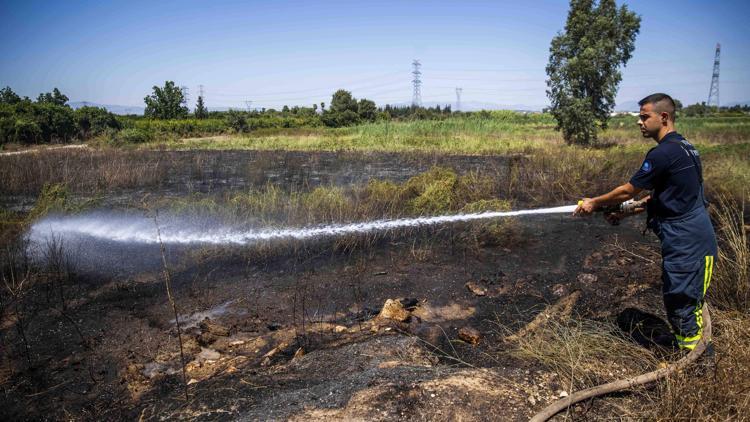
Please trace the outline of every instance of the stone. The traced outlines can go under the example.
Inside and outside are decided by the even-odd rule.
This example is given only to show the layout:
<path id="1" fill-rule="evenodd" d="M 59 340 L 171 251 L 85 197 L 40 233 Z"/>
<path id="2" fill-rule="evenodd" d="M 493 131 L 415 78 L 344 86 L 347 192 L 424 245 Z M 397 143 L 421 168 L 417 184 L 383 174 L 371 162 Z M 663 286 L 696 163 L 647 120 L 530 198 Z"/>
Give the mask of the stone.
<path id="1" fill-rule="evenodd" d="M 464 341 L 472 345 L 476 345 L 480 342 L 481 338 L 481 333 L 477 330 L 471 327 L 462 327 L 458 333 L 459 338 Z"/>
<path id="2" fill-rule="evenodd" d="M 208 318 L 206 318 L 198 324 L 199 326 L 204 333 L 207 332 L 212 334 L 216 336 L 229 336 L 231 331 L 227 328 L 213 321 Z"/>
<path id="3" fill-rule="evenodd" d="M 333 332 L 336 333 L 342 333 L 346 331 L 348 329 L 344 326 L 340 325 L 336 325 L 333 329 Z"/>
<path id="4" fill-rule="evenodd" d="M 218 339 L 214 335 L 208 332 L 202 332 L 197 338 L 197 343 L 201 346 L 205 347 L 210 345 L 216 341 Z"/>
<path id="5" fill-rule="evenodd" d="M 288 346 L 286 342 L 282 342 L 282 343 L 272 349 L 266 353 L 263 357 L 266 358 L 271 358 L 280 352 L 284 350 Z"/>
<path id="6" fill-rule="evenodd" d="M 487 289 L 483 286 L 479 285 L 477 282 L 473 281 L 468 281 L 465 285 L 469 291 L 470 291 L 477 296 L 485 296 L 487 293 Z"/>
<path id="7" fill-rule="evenodd" d="M 383 307 L 378 315 L 378 318 L 385 319 L 389 319 L 401 322 L 408 320 L 410 318 L 410 314 L 398 300 L 388 299 L 385 303 Z"/>
<path id="8" fill-rule="evenodd" d="M 408 311 L 412 311 L 413 310 L 418 306 L 419 302 L 419 300 L 415 298 L 402 298 L 398 300 L 404 308 Z"/>
<path id="9" fill-rule="evenodd" d="M 568 287 L 561 283 L 559 283 L 552 286 L 551 290 L 554 295 L 558 297 L 562 297 L 566 295 L 568 292 Z"/>
<path id="10" fill-rule="evenodd" d="M 577 276 L 577 281 L 580 283 L 588 284 L 595 283 L 598 279 L 599 278 L 595 275 L 590 273 L 579 273 Z"/>
<path id="11" fill-rule="evenodd" d="M 201 352 L 197 355 L 197 358 L 202 360 L 209 361 L 214 361 L 218 360 L 221 356 L 221 354 L 217 351 L 212 349 L 206 348 L 202 348 Z"/>
<path id="12" fill-rule="evenodd" d="M 566 391 L 562 390 L 561 389 L 558 393 L 558 397 L 563 398 L 568 397 L 569 395 Z"/>
<path id="13" fill-rule="evenodd" d="M 304 348 L 300 347 L 301 348 L 298 348 L 293 357 L 292 360 L 296 360 L 300 358 L 305 355 L 305 351 Z"/>

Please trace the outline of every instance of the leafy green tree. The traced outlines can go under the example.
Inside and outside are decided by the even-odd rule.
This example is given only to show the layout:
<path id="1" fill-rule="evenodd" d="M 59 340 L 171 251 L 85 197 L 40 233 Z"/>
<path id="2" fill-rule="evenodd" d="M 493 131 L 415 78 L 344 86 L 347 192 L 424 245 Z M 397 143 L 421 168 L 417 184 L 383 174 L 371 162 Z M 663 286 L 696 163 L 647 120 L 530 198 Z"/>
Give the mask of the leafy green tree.
<path id="1" fill-rule="evenodd" d="M 357 112 L 359 116 L 362 120 L 373 122 L 377 116 L 377 108 L 374 102 L 370 100 L 366 99 L 360 99 L 358 105 Z"/>
<path id="2" fill-rule="evenodd" d="M 115 130 L 119 130 L 122 128 L 120 123 L 114 114 L 103 108 L 86 106 L 77 109 L 74 113 L 79 138 L 84 140 L 92 136 L 95 136 L 103 133 L 110 129 Z"/>
<path id="3" fill-rule="evenodd" d="M 687 106 L 682 109 L 682 114 L 688 117 L 703 116 L 709 115 L 712 111 L 712 107 L 707 106 L 705 102 L 701 102 Z"/>
<path id="4" fill-rule="evenodd" d="M 21 98 L 8 86 L 0 90 L 0 104 L 5 104 L 12 105 L 21 102 Z"/>
<path id="5" fill-rule="evenodd" d="M 31 120 L 37 125 L 41 132 L 41 139 L 45 142 L 68 142 L 73 138 L 76 132 L 76 124 L 73 110 L 70 107 L 44 101 L 46 102 L 36 103 L 31 105 Z"/>
<path id="6" fill-rule="evenodd" d="M 348 110 L 357 113 L 358 109 L 357 101 L 354 98 L 350 92 L 342 89 L 339 89 L 333 94 L 331 102 L 329 107 L 329 111 L 335 113 L 342 113 Z"/>
<path id="7" fill-rule="evenodd" d="M 237 132 L 244 132 L 249 130 L 248 120 L 243 112 L 238 111 L 230 109 L 226 115 L 227 125 L 233 129 Z"/>
<path id="8" fill-rule="evenodd" d="M 61 106 L 65 106 L 69 100 L 69 98 L 60 92 L 58 88 L 54 88 L 52 93 L 40 93 L 37 99 L 37 103 L 44 103 L 56 105 Z"/>
<path id="9" fill-rule="evenodd" d="M 187 106 L 185 106 L 185 99 L 182 90 L 172 81 L 165 81 L 164 87 L 153 86 L 153 92 L 150 96 L 146 96 L 144 99 L 146 106 L 144 113 L 145 116 L 160 119 L 168 119 L 183 118 L 187 116 L 189 112 Z"/>
<path id="10" fill-rule="evenodd" d="M 549 77 L 547 94 L 551 102 L 550 111 L 557 121 L 557 129 L 561 130 L 566 143 L 588 145 L 596 142 L 598 131 L 606 128 L 609 116 L 614 107 L 618 85 L 621 80 L 620 66 L 625 66 L 632 55 L 636 36 L 640 28 L 640 17 L 623 5 L 619 9 L 613 0 L 572 0 L 564 31 L 552 38 L 549 60 L 546 70 Z"/>
<path id="11" fill-rule="evenodd" d="M 196 107 L 194 113 L 195 117 L 199 119 L 203 119 L 208 117 L 208 111 L 204 104 L 204 101 L 202 96 L 198 96 Z"/>

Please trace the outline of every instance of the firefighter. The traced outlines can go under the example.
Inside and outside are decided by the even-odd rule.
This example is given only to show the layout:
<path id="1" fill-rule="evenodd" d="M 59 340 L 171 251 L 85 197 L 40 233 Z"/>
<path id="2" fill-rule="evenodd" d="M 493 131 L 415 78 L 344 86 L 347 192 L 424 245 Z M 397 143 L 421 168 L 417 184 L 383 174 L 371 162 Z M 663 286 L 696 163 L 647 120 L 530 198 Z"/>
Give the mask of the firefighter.
<path id="1" fill-rule="evenodd" d="M 702 316 L 703 300 L 710 283 L 717 251 L 715 233 L 706 208 L 707 204 L 704 195 L 702 169 L 699 153 L 688 141 L 675 131 L 675 102 L 668 94 L 656 93 L 641 100 L 638 122 L 643 137 L 652 139 L 658 143 L 647 154 L 640 168 L 628 182 L 603 195 L 584 199 L 575 210 L 575 215 L 589 214 L 604 206 L 612 206 L 631 200 L 645 190 L 652 191 L 648 197 L 625 208 L 625 212 L 604 214 L 608 221 L 615 224 L 625 217 L 645 210 L 647 214 L 647 227 L 653 231 L 661 241 L 663 297 L 667 315 L 677 347 L 692 350 L 701 338 L 703 325 Z"/>

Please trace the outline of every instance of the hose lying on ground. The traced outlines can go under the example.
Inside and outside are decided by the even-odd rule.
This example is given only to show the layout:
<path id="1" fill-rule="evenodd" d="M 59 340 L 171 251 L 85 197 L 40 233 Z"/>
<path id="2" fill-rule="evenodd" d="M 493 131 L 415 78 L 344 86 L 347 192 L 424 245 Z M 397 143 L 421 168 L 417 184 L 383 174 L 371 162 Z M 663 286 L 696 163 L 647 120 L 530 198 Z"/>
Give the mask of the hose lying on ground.
<path id="1" fill-rule="evenodd" d="M 666 367 L 631 378 L 619 380 L 582 390 L 575 393 L 567 397 L 556 401 L 535 415 L 530 422 L 542 422 L 546 421 L 564 409 L 568 408 L 574 404 L 587 399 L 623 390 L 631 389 L 637 386 L 647 384 L 662 379 L 675 372 L 683 369 L 694 362 L 702 355 L 711 339 L 711 320 L 709 312 L 708 305 L 704 303 L 703 308 L 703 318 L 705 325 L 702 338 L 693 350 L 684 357 L 672 364 Z"/>

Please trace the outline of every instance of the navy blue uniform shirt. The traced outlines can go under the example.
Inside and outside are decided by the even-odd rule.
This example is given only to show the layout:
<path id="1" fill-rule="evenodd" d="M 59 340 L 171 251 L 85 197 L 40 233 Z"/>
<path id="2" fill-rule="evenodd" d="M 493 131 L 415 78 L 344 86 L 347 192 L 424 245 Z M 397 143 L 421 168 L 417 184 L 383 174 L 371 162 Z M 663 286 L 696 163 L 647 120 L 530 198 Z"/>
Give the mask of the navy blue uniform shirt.
<path id="1" fill-rule="evenodd" d="M 654 216 L 665 218 L 677 217 L 694 209 L 702 199 L 702 170 L 698 151 L 683 137 L 676 132 L 670 132 L 653 148 L 648 152 L 640 169 L 632 176 L 630 183 L 635 187 L 653 191 L 650 201 Z"/>

